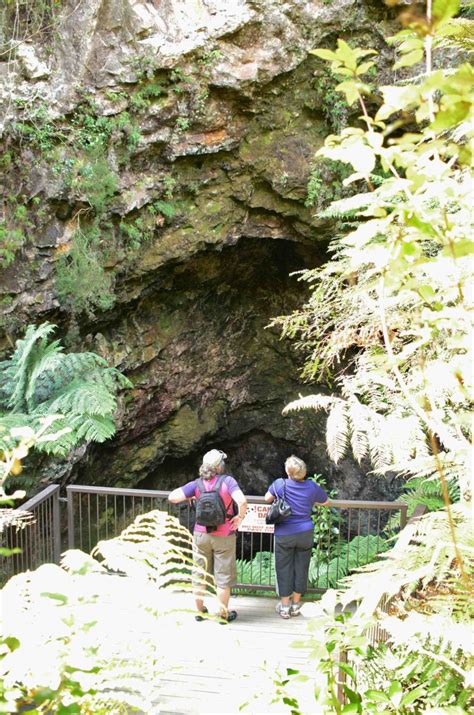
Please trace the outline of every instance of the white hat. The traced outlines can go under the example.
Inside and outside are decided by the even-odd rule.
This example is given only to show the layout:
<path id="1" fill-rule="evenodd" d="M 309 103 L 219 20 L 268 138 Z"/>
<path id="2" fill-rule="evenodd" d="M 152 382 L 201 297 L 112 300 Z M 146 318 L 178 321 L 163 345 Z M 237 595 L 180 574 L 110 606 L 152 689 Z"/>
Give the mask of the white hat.
<path id="1" fill-rule="evenodd" d="M 202 462 L 203 466 L 214 468 L 219 466 L 227 457 L 227 456 L 222 450 L 213 449 L 204 454 Z"/>

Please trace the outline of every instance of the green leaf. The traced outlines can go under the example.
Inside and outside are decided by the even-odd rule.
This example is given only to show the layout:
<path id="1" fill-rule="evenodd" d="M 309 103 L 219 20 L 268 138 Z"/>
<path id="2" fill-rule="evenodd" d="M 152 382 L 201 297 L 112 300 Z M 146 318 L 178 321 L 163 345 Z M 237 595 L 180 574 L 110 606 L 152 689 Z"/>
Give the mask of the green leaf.
<path id="1" fill-rule="evenodd" d="M 82 712 L 80 707 L 78 703 L 73 703 L 67 706 L 61 705 L 60 705 L 57 710 L 57 715 L 69 715 Z"/>
<path id="2" fill-rule="evenodd" d="M 339 668 L 345 673 L 350 676 L 350 677 L 354 682 L 355 680 L 355 675 L 354 671 L 352 667 L 346 663 L 339 663 Z"/>
<path id="3" fill-rule="evenodd" d="M 351 703 L 344 706 L 341 712 L 344 713 L 357 713 L 361 712 L 360 705 L 357 703 Z"/>
<path id="4" fill-rule="evenodd" d="M 348 80 L 342 82 L 335 87 L 335 90 L 340 92 L 344 94 L 347 102 L 350 107 L 358 100 L 360 95 L 357 85 L 354 81 Z"/>
<path id="5" fill-rule="evenodd" d="M 295 675 L 299 673 L 299 670 L 296 670 L 291 668 L 287 668 L 286 671 L 287 671 L 287 675 Z"/>
<path id="6" fill-rule="evenodd" d="M 3 641 L 7 646 L 11 652 L 15 651 L 16 650 L 20 647 L 20 641 L 16 638 L 12 636 L 8 636 L 4 638 L 3 637 Z"/>
<path id="7" fill-rule="evenodd" d="M 374 702 L 383 703 L 390 703 L 390 699 L 384 692 L 376 690 L 367 690 L 365 693 L 365 697 Z"/>
<path id="8" fill-rule="evenodd" d="M 368 70 L 376 64 L 373 61 L 369 61 L 361 64 L 357 69 L 356 75 L 361 76 L 368 72 Z"/>
<path id="9" fill-rule="evenodd" d="M 22 549 L 17 547 L 11 548 L 4 547 L 0 547 L 0 556 L 4 557 L 8 557 L 13 555 L 22 553 Z"/>
<path id="10" fill-rule="evenodd" d="M 460 4 L 460 0 L 434 0 L 432 10 L 433 19 L 434 17 L 437 21 L 437 25 L 441 24 L 453 17 L 459 12 Z"/>
<path id="11" fill-rule="evenodd" d="M 423 50 L 419 49 L 418 50 L 414 50 L 404 55 L 394 64 L 393 69 L 395 70 L 400 68 L 412 66 L 419 63 L 423 60 L 424 54 Z"/>
<path id="12" fill-rule="evenodd" d="M 40 596 L 44 596 L 60 602 L 64 605 L 68 602 L 68 597 L 63 594 L 58 593 L 42 592 Z"/>
<path id="13" fill-rule="evenodd" d="M 325 49 L 318 49 L 314 50 L 310 50 L 309 53 L 327 61 L 336 61 L 337 59 L 336 54 L 333 52 L 329 50 Z"/>
<path id="14" fill-rule="evenodd" d="M 361 696 L 356 692 L 345 684 L 344 683 L 343 688 L 344 692 L 348 698 L 351 703 L 353 703 L 357 704 L 361 702 Z"/>
<path id="15" fill-rule="evenodd" d="M 436 115 L 435 119 L 430 126 L 433 131 L 438 132 L 453 128 L 457 126 L 464 121 L 468 119 L 471 109 L 471 105 L 469 101 L 452 102 L 447 107 L 440 110 Z"/>
<path id="16" fill-rule="evenodd" d="M 435 292 L 431 286 L 427 285 L 420 285 L 418 288 L 418 292 L 423 299 L 424 300 L 429 303 L 430 303 L 434 300 L 436 296 Z"/>
<path id="17" fill-rule="evenodd" d="M 339 38 L 337 42 L 338 46 L 336 53 L 338 59 L 349 69 L 355 71 L 357 67 L 357 57 L 356 53 L 343 39 Z"/>
<path id="18" fill-rule="evenodd" d="M 467 239 L 465 239 L 454 243 L 450 246 L 444 247 L 442 251 L 442 255 L 447 256 L 453 256 L 457 258 L 463 257 L 474 253 L 474 241 Z"/>
<path id="19" fill-rule="evenodd" d="M 419 697 L 423 696 L 426 692 L 426 688 L 423 686 L 419 686 L 404 695 L 401 700 L 400 705 L 404 706 L 409 705 L 416 701 Z"/>
<path id="20" fill-rule="evenodd" d="M 397 708 L 400 703 L 403 693 L 403 689 L 399 681 L 393 681 L 390 686 L 388 691 L 388 695 L 391 701 Z"/>

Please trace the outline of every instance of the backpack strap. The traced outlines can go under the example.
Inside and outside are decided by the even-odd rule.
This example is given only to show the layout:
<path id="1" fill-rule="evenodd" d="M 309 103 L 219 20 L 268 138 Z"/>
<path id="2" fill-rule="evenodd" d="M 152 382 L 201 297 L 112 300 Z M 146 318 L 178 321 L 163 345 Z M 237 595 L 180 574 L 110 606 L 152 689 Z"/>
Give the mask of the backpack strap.
<path id="1" fill-rule="evenodd" d="M 214 485 L 213 489 L 209 490 L 205 489 L 203 479 L 199 478 L 196 482 L 196 486 L 199 490 L 200 493 L 199 496 L 204 493 L 219 492 L 221 486 L 224 480 L 226 475 L 220 475 L 217 480 L 215 485 Z"/>

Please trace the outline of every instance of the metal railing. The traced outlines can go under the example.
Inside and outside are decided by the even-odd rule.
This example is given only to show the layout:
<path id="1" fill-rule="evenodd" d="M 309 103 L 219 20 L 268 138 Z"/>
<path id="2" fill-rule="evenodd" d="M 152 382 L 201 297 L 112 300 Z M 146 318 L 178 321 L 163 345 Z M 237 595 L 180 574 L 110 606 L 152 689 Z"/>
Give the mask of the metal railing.
<path id="1" fill-rule="evenodd" d="M 61 539 L 59 497 L 60 485 L 51 485 L 29 500 L 19 508 L 11 511 L 6 526 L 0 531 L 0 543 L 5 548 L 11 550 L 16 553 L 1 559 L 0 582 L 2 584 L 15 574 L 34 569 L 45 563 L 59 563 L 61 551 Z"/>
<path id="2" fill-rule="evenodd" d="M 349 571 L 372 560 L 384 546 L 383 530 L 392 514 L 398 514 L 398 525 L 391 527 L 392 534 L 406 525 L 407 505 L 397 502 L 384 502 L 332 500 L 330 505 L 333 512 L 330 528 L 324 531 L 315 530 L 316 538 L 314 546 L 309 592 L 323 592 L 335 583 Z M 115 537 L 140 514 L 156 509 L 164 510 L 174 515 L 191 531 L 194 527 L 194 510 L 188 501 L 179 506 L 168 503 L 168 491 L 112 488 L 72 485 L 67 488 L 68 542 L 69 548 L 78 548 L 89 553 L 100 540 Z M 239 532 L 237 536 L 237 571 L 238 583 L 235 590 L 273 591 L 275 580 L 273 555 L 274 545 L 273 534 L 249 532 Z M 247 497 L 249 504 L 265 504 L 264 497 L 251 495 Z M 321 507 L 315 510 L 317 523 L 319 512 L 327 507 Z M 353 542 L 353 548 L 348 548 L 348 542 Z"/>
<path id="3" fill-rule="evenodd" d="M 310 571 L 310 592 L 323 592 L 351 570 L 372 560 L 383 549 L 385 530 L 390 523 L 391 536 L 406 525 L 407 505 L 397 502 L 384 502 L 331 500 L 329 527 L 317 528 L 320 523 L 328 523 L 326 506 L 315 509 L 315 540 Z M 67 536 L 68 548 L 78 548 L 89 553 L 100 540 L 112 538 L 132 523 L 136 516 L 158 508 L 172 514 L 192 532 L 194 525 L 194 509 L 189 502 L 173 506 L 168 500 L 169 491 L 114 488 L 73 485 L 67 487 L 67 512 Z M 33 569 L 46 562 L 58 563 L 61 551 L 61 538 L 59 485 L 51 485 L 13 512 L 29 512 L 33 518 L 21 528 L 9 525 L 0 535 L 1 545 L 21 552 L 2 560 L 0 583 L 4 583 L 13 574 Z M 272 533 L 239 532 L 237 536 L 237 591 L 274 591 L 274 538 Z M 264 497 L 251 495 L 247 497 L 250 504 L 264 504 Z"/>

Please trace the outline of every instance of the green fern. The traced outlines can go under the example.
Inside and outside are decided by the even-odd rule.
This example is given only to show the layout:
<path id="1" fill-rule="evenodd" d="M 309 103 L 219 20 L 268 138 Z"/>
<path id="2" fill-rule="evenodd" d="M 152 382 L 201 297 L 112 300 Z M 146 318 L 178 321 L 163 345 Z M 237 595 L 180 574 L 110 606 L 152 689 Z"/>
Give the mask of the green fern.
<path id="1" fill-rule="evenodd" d="M 49 564 L 12 578 L 3 589 L 2 595 L 11 606 L 1 640 L 0 677 L 6 686 L 0 690 L 0 705 L 7 694 L 10 707 L 4 711 L 13 712 L 18 701 L 22 710 L 56 713 L 77 712 L 116 715 L 133 712 L 154 712 L 158 709 L 163 677 L 175 668 L 171 640 L 175 639 L 180 648 L 191 649 L 196 635 L 192 628 L 192 584 L 197 582 L 209 588 L 211 599 L 215 597 L 215 584 L 209 582 L 193 560 L 192 535 L 175 518 L 163 512 L 154 511 L 139 517 L 115 539 L 100 542 L 94 550 L 96 559 L 77 550 L 67 551 L 62 558 L 62 568 Z"/>
<path id="2" fill-rule="evenodd" d="M 272 552 L 262 551 L 257 553 L 252 560 L 236 559 L 237 569 L 237 577 L 239 582 L 243 583 L 265 585 L 273 584 L 275 576 L 274 554 Z"/>
<path id="3" fill-rule="evenodd" d="M 114 435 L 115 429 L 113 416 L 117 406 L 117 394 L 120 389 L 130 387 L 130 381 L 117 370 L 108 366 L 104 358 L 92 352 L 76 353 L 64 353 L 59 340 L 49 341 L 55 326 L 45 323 L 38 327 L 29 326 L 23 340 L 17 341 L 16 348 L 10 359 L 0 363 L 0 426 L 7 430 L 16 425 L 29 426 L 37 430 L 43 417 L 50 415 L 60 415 L 61 419 L 57 420 L 56 425 L 59 436 L 55 441 L 37 443 L 36 448 L 50 454 L 64 456 L 79 442 L 102 442 Z M 61 430 L 66 427 L 71 430 L 61 435 Z M 0 445 L 3 436 L 0 431 Z"/>
<path id="4" fill-rule="evenodd" d="M 341 584 L 343 579 L 355 569 L 372 562 L 377 556 L 388 548 L 388 544 L 384 538 L 371 535 L 354 537 L 350 542 L 342 545 L 339 549 L 339 553 L 327 562 L 323 561 L 321 553 L 316 553 L 310 562 L 309 577 L 312 586 L 322 588 L 334 588 Z"/>

